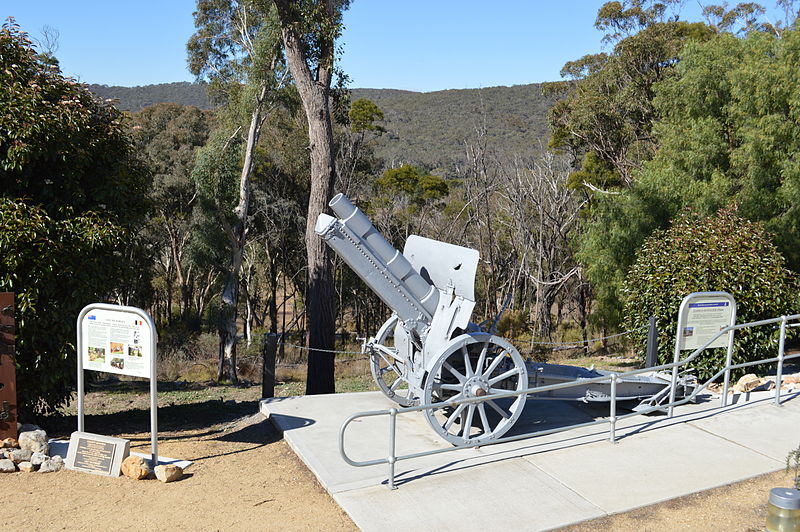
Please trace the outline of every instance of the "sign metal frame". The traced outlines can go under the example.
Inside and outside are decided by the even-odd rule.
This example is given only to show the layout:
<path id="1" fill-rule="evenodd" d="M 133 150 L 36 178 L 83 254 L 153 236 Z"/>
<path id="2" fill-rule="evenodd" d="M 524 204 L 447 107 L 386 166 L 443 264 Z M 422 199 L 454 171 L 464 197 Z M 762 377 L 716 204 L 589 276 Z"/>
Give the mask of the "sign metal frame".
<path id="1" fill-rule="evenodd" d="M 683 332 L 689 309 L 691 304 L 699 299 L 715 298 L 716 299 L 723 299 L 729 302 L 731 306 L 731 313 L 730 322 L 728 326 L 732 327 L 736 325 L 737 311 L 737 307 L 735 299 L 730 293 L 722 291 L 713 291 L 709 292 L 694 292 L 684 297 L 681 303 L 678 313 L 678 320 L 676 330 L 674 353 L 674 363 L 678 363 L 683 345 Z M 726 366 L 730 366 L 733 352 L 734 330 L 728 331 L 728 337 L 726 361 Z M 722 406 L 727 406 L 727 396 L 730 380 L 730 369 L 727 369 L 724 374 L 724 383 L 723 394 L 721 400 Z M 675 390 L 677 382 L 678 367 L 674 366 L 672 374 L 672 386 L 670 396 L 670 403 L 674 402 Z M 670 406 L 668 415 L 672 418 L 673 412 L 673 406 Z"/>
<path id="2" fill-rule="evenodd" d="M 83 321 L 92 310 L 99 310 L 122 313 L 133 314 L 142 320 L 150 329 L 150 397 L 151 449 L 152 467 L 155 468 L 158 464 L 157 439 L 157 375 L 156 371 L 157 359 L 157 332 L 155 324 L 147 312 L 139 308 L 135 307 L 101 303 L 92 303 L 82 309 L 77 319 L 77 388 L 78 432 L 85 432 L 84 413 L 84 401 L 85 389 L 83 359 L 84 340 L 83 335 Z M 85 368 L 92 371 L 102 371 L 92 368 Z"/>

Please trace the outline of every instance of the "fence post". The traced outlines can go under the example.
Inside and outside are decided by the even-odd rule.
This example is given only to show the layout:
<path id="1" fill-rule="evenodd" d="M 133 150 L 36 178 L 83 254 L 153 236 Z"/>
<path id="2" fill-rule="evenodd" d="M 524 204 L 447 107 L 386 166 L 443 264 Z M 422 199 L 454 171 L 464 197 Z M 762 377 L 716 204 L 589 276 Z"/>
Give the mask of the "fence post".
<path id="1" fill-rule="evenodd" d="M 649 318 L 649 324 L 646 349 L 646 367 L 653 367 L 658 365 L 658 332 L 655 315 Z"/>
<path id="2" fill-rule="evenodd" d="M 271 333 L 265 333 L 264 338 L 262 352 L 262 398 L 270 398 L 274 397 L 275 376 L 275 368 L 277 345 L 277 334 Z"/>

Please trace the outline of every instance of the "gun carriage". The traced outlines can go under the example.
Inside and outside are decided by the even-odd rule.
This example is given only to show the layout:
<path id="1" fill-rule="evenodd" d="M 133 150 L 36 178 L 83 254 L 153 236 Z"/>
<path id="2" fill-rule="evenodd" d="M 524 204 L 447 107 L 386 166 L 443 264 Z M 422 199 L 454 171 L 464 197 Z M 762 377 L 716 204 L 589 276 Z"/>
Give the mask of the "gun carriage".
<path id="1" fill-rule="evenodd" d="M 315 230 L 326 242 L 394 313 L 363 347 L 369 356 L 372 375 L 383 393 L 402 407 L 488 396 L 566 381 L 597 377 L 608 373 L 577 367 L 526 362 L 511 342 L 492 334 L 493 327 L 469 322 L 475 303 L 474 284 L 479 258 L 476 250 L 413 235 L 408 237 L 402 254 L 386 240 L 361 210 L 342 194 L 338 194 L 328 204 L 337 217 L 319 214 Z M 454 444 L 480 445 L 498 439 L 512 427 L 524 410 L 526 394 L 424 410 L 428 422 L 441 437 Z M 667 376 L 631 377 L 618 383 L 618 400 L 651 401 L 664 396 L 670 382 Z M 545 393 L 539 398 L 609 401 L 608 385 L 594 383 L 583 387 Z"/>

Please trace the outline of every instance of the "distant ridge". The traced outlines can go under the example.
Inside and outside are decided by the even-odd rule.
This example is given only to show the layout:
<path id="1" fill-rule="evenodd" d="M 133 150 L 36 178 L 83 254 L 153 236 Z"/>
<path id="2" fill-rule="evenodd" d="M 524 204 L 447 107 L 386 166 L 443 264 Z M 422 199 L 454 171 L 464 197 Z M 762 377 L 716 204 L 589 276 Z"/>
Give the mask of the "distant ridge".
<path id="1" fill-rule="evenodd" d="M 502 158 L 537 153 L 549 138 L 547 113 L 554 100 L 542 95 L 542 84 L 530 84 L 505 87 L 451 90 L 423 93 L 393 89 L 352 89 L 352 99 L 366 98 L 375 102 L 384 111 L 386 133 L 373 141 L 376 155 L 383 159 L 387 167 L 395 167 L 406 163 L 418 165 L 445 176 L 461 171 L 467 163 L 467 146 L 484 144 Z M 211 109 L 203 84 L 177 82 L 164 84 L 129 87 L 89 85 L 90 90 L 102 98 L 118 100 L 117 106 L 123 110 L 136 112 L 149 105 L 166 102 L 197 106 L 202 109 Z"/>
<path id="2" fill-rule="evenodd" d="M 372 100 L 383 110 L 387 121 L 385 127 L 387 131 L 376 144 L 375 153 L 384 159 L 388 168 L 407 163 L 416 164 L 446 174 L 463 167 L 467 160 L 467 145 L 475 146 L 482 142 L 502 157 L 539 153 L 541 145 L 546 145 L 549 137 L 547 114 L 554 101 L 553 97 L 544 97 L 541 83 L 508 87 L 504 86 L 478 89 L 461 89 L 422 93 L 389 89 L 352 89 L 352 99 L 365 98 Z"/>
<path id="3" fill-rule="evenodd" d="M 128 87 L 92 84 L 88 85 L 90 91 L 103 99 L 109 99 L 118 100 L 117 106 L 120 110 L 137 112 L 146 107 L 158 103 L 176 103 L 181 105 L 194 106 L 203 109 L 209 109 L 213 107 L 209 102 L 206 92 L 206 84 L 183 82 L 169 83 Z"/>

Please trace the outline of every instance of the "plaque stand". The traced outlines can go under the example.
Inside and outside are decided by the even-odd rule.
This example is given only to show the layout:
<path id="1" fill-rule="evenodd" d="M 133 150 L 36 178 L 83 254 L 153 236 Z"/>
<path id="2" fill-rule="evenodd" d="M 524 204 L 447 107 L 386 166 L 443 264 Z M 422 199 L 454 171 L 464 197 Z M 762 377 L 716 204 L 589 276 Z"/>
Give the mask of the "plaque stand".
<path id="1" fill-rule="evenodd" d="M 82 331 L 82 325 L 83 321 L 91 311 L 98 310 L 110 311 L 122 314 L 134 315 L 150 328 L 150 382 L 150 396 L 151 404 L 150 408 L 151 430 L 151 467 L 155 468 L 158 464 L 157 439 L 157 376 L 156 371 L 157 349 L 157 337 L 155 325 L 150 315 L 143 310 L 135 307 L 124 306 L 100 303 L 93 303 L 83 308 L 77 320 L 77 404 L 78 432 L 83 433 L 85 429 L 84 418 L 84 381 L 83 350 L 85 342 Z"/>

